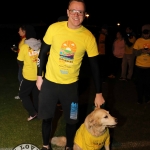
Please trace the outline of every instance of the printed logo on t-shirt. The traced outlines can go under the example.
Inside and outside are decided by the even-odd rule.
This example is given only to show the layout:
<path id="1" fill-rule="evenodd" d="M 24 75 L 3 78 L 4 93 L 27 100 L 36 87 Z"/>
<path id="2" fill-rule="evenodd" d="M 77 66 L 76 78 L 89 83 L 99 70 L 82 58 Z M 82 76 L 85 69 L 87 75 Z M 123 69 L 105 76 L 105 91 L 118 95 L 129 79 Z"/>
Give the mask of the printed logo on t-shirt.
<path id="1" fill-rule="evenodd" d="M 30 48 L 28 51 L 28 53 L 32 61 L 33 62 L 37 62 L 38 60 L 39 51 L 35 51 Z"/>
<path id="2" fill-rule="evenodd" d="M 74 55 L 76 51 L 76 44 L 74 42 L 70 41 L 65 41 L 62 45 L 61 47 L 59 61 L 60 70 L 61 74 L 68 74 L 69 72 L 69 67 L 70 69 L 73 64 Z"/>
<path id="3" fill-rule="evenodd" d="M 150 44 L 148 43 L 147 43 L 143 45 L 143 47 L 146 51 L 147 50 L 150 48 Z"/>

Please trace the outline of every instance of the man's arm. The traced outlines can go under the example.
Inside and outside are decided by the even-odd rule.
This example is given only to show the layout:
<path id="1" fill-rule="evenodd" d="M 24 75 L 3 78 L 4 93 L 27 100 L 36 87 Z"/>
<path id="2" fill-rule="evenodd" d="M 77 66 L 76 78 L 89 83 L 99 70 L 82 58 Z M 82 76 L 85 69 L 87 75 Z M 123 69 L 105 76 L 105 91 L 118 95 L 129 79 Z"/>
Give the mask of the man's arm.
<path id="1" fill-rule="evenodd" d="M 40 51 L 38 58 L 38 65 L 37 63 L 38 67 L 37 74 L 38 76 L 42 76 L 42 73 L 44 68 L 46 64 L 47 58 L 47 54 L 50 49 L 50 45 L 47 45 L 43 40 Z"/>
<path id="2" fill-rule="evenodd" d="M 89 57 L 89 61 L 91 66 L 91 70 L 93 75 L 93 78 L 96 90 L 95 105 L 96 107 L 100 107 L 105 101 L 102 95 L 102 78 L 99 65 L 99 56 L 95 56 L 93 57 Z"/>
<path id="3" fill-rule="evenodd" d="M 99 59 L 98 61 L 99 57 L 100 56 L 95 56 L 93 57 L 89 57 L 89 61 L 91 66 L 91 69 L 92 73 L 95 86 L 96 90 L 96 93 L 102 93 L 102 80 L 100 70 L 99 63 Z"/>
<path id="4" fill-rule="evenodd" d="M 150 54 L 150 49 L 144 50 L 146 49 L 140 49 L 138 50 L 133 48 L 133 52 L 135 56 L 139 56 L 143 54 Z"/>
<path id="5" fill-rule="evenodd" d="M 41 89 L 41 86 L 43 81 L 42 77 L 42 73 L 44 69 L 47 62 L 47 53 L 48 53 L 50 49 L 50 45 L 47 45 L 43 40 L 40 51 L 38 58 L 38 62 L 37 67 L 38 65 L 37 70 L 37 77 L 38 75 L 36 84 L 39 90 Z"/>
<path id="6" fill-rule="evenodd" d="M 141 55 L 143 50 L 142 49 L 138 50 L 133 48 L 133 54 L 136 56 L 140 56 Z"/>

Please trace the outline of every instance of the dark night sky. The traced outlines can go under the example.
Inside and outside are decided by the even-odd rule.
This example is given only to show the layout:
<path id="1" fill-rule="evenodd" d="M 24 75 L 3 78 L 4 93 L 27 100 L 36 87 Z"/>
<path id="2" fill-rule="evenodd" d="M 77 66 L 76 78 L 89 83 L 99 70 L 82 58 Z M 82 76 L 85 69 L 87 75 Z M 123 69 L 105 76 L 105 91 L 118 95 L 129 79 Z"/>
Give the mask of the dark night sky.
<path id="1" fill-rule="evenodd" d="M 136 1 L 132 2 L 132 0 L 113 1 L 107 0 L 102 1 L 98 0 L 85 0 L 87 8 L 87 12 L 91 15 L 88 19 L 88 23 L 91 24 L 101 24 L 106 23 L 111 24 L 115 24 L 118 22 L 137 25 L 150 22 L 149 12 L 150 10 L 149 6 L 146 0 L 143 0 L 138 2 Z M 66 15 L 66 11 L 68 4 L 68 0 L 58 0 L 52 1 L 44 0 L 40 0 L 32 2 L 31 1 L 27 2 L 29 1 L 20 1 L 20 3 L 14 2 L 16 1 L 10 1 L 9 4 L 10 9 L 9 7 L 8 9 L 8 3 L 6 0 L 2 5 L 1 3 L 1 8 L 5 8 L 0 10 L 0 23 L 24 23 L 29 22 L 31 23 L 36 22 L 40 22 L 40 20 L 42 20 L 47 23 L 52 23 L 56 21 L 57 21 L 58 17 L 65 15 Z"/>

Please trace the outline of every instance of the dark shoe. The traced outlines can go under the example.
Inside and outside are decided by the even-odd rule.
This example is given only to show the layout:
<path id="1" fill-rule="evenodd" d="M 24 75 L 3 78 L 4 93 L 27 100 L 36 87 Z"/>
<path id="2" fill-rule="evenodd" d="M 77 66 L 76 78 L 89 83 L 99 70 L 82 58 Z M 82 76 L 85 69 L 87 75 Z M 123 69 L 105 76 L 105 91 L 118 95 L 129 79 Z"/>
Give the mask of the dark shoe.
<path id="1" fill-rule="evenodd" d="M 42 147 L 42 149 L 40 150 L 52 150 L 52 148 L 46 149 L 48 148 Z"/>
<path id="2" fill-rule="evenodd" d="M 126 81 L 130 81 L 132 80 L 127 78 Z"/>
<path id="3" fill-rule="evenodd" d="M 47 147 L 42 147 L 42 149 L 40 150 L 51 150 L 46 148 Z"/>
<path id="4" fill-rule="evenodd" d="M 108 76 L 108 78 L 112 78 L 112 79 L 116 77 L 112 74 Z"/>
<path id="5" fill-rule="evenodd" d="M 126 78 L 124 78 L 120 77 L 119 80 L 123 81 L 127 81 Z"/>
<path id="6" fill-rule="evenodd" d="M 145 102 L 148 104 L 149 102 L 150 104 L 150 100 L 149 100 Z"/>
<path id="7" fill-rule="evenodd" d="M 142 104 L 142 102 L 137 102 L 137 104 Z"/>
<path id="8" fill-rule="evenodd" d="M 73 148 L 71 147 L 65 147 L 65 150 L 73 150 Z"/>

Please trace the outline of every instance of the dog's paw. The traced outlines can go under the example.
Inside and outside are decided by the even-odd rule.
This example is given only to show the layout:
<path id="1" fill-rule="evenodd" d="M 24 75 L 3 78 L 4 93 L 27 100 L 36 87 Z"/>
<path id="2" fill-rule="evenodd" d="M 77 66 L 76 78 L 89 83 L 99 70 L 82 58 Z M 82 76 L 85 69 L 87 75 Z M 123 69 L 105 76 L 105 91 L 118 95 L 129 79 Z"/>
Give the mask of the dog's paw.
<path id="1" fill-rule="evenodd" d="M 51 140 L 51 144 L 63 147 L 66 146 L 66 137 L 62 136 L 58 137 L 53 137 Z"/>

